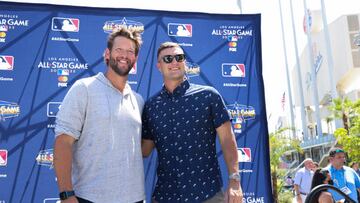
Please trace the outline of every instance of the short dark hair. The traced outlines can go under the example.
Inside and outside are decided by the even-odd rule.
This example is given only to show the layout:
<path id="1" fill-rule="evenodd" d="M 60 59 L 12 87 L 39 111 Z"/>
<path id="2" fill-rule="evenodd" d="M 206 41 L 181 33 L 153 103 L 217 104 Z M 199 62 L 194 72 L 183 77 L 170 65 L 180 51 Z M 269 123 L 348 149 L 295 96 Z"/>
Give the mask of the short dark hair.
<path id="1" fill-rule="evenodd" d="M 329 155 L 330 157 L 334 157 L 337 153 L 345 153 L 345 151 L 343 149 L 339 148 L 334 148 L 330 150 Z"/>
<path id="2" fill-rule="evenodd" d="M 120 28 L 113 30 L 113 32 L 109 35 L 107 43 L 107 48 L 110 50 L 112 50 L 115 38 L 121 36 L 131 40 L 135 43 L 135 56 L 138 56 L 139 50 L 142 43 L 141 33 L 143 32 L 143 29 L 138 27 L 134 27 L 128 28 L 124 26 L 121 26 Z"/>
<path id="3" fill-rule="evenodd" d="M 166 42 L 165 42 L 160 45 L 157 52 L 157 58 L 159 58 L 159 55 L 161 51 L 165 49 L 170 48 L 176 47 L 182 49 L 180 50 L 184 51 L 181 46 L 177 43 L 173 42 L 168 42 L 170 41 Z"/>

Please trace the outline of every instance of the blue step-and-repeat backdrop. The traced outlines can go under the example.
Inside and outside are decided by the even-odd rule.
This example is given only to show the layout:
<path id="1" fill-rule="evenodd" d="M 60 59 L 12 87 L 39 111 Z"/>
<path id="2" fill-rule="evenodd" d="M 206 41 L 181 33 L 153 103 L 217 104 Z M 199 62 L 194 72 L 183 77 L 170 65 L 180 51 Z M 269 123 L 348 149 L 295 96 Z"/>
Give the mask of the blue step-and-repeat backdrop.
<path id="1" fill-rule="evenodd" d="M 49 203 L 58 201 L 58 191 L 53 166 L 54 125 L 56 114 L 67 91 L 77 79 L 94 75 L 105 70 L 103 59 L 107 36 L 113 29 L 121 25 L 144 27 L 143 43 L 136 66 L 132 69 L 129 79 L 129 84 L 146 99 L 162 87 L 162 78 L 156 67 L 156 50 L 163 41 L 177 41 L 183 48 L 187 56 L 188 64 L 187 74 L 191 82 L 213 86 L 222 94 L 232 119 L 233 127 L 238 145 L 240 171 L 245 203 L 257 203 L 272 202 L 271 195 L 269 151 L 263 80 L 262 75 L 260 15 L 215 14 L 124 9 L 111 9 L 61 6 L 38 4 L 24 4 L 5 2 L 0 2 L 0 203 L 26 202 L 40 202 Z M 144 160 L 144 172 L 146 176 L 146 190 L 148 203 L 156 180 L 155 168 L 156 162 L 156 153 L 152 153 L 151 157 Z M 222 153 L 218 146 L 218 154 L 225 186 L 227 185 L 227 173 Z M 89 156 L 84 158 L 91 159 L 91 150 Z"/>

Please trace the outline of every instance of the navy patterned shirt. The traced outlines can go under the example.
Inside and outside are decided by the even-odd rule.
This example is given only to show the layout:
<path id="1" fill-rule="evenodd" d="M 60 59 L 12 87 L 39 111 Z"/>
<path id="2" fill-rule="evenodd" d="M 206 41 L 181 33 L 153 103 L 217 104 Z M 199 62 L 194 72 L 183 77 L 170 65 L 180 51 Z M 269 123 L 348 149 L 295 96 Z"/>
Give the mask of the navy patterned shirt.
<path id="1" fill-rule="evenodd" d="M 222 185 L 220 171 L 216 154 L 216 128 L 220 126 L 230 119 L 224 103 L 219 93 L 213 87 L 191 84 L 186 80 L 175 89 L 173 93 L 169 93 L 163 86 L 162 90 L 149 99 L 145 104 L 142 117 L 142 138 L 153 140 L 158 153 L 158 166 L 157 171 L 158 179 L 155 190 L 153 195 L 158 203 L 169 202 L 201 202 L 212 197 L 221 190 Z"/>

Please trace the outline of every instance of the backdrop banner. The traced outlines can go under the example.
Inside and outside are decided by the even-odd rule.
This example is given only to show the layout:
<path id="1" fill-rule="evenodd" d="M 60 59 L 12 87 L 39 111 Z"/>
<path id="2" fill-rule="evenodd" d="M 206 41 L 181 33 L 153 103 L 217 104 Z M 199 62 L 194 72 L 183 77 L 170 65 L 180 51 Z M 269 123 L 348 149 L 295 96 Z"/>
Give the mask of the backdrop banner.
<path id="1" fill-rule="evenodd" d="M 128 82 L 134 90 L 140 93 L 145 100 L 162 88 L 162 78 L 156 66 L 157 60 L 157 48 L 162 42 L 171 41 L 179 43 L 183 48 L 187 57 L 187 75 L 190 82 L 214 86 L 222 95 L 232 119 L 232 125 L 238 145 L 239 162 L 242 186 L 244 194 L 244 203 L 264 203 L 272 202 L 270 173 L 269 149 L 262 70 L 261 49 L 260 14 L 243 15 L 237 14 L 215 14 L 184 12 L 173 12 L 148 10 L 95 8 L 0 2 L 0 203 L 35 202 L 49 203 L 58 201 L 58 190 L 53 165 L 53 153 L 55 118 L 64 96 L 75 81 L 81 78 L 94 75 L 105 70 L 103 55 L 108 34 L 115 28 L 123 26 L 144 28 L 143 37 L 144 42 L 139 54 L 138 62 L 131 71 Z M 156 167 L 157 156 L 156 152 L 144 161 L 147 202 L 149 202 L 156 180 Z M 224 186 L 228 184 L 226 167 L 221 150 L 217 142 L 217 153 L 221 168 Z M 94 148 L 84 159 L 91 159 Z"/>

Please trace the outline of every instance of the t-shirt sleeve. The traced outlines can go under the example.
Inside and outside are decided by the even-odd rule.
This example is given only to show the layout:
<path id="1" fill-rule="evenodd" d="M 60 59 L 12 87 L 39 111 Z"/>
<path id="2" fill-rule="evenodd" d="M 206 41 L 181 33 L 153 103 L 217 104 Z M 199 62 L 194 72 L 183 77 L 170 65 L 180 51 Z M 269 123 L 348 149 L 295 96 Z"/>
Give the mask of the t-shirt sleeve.
<path id="1" fill-rule="evenodd" d="M 215 128 L 217 128 L 227 121 L 230 121 L 230 117 L 225 105 L 223 99 L 217 90 L 213 89 L 211 93 L 210 94 L 211 100 L 210 104 L 211 108 L 211 115 Z"/>
<path id="2" fill-rule="evenodd" d="M 301 181 L 301 178 L 302 174 L 299 170 L 295 175 L 294 180 L 294 184 L 299 185 L 300 185 Z"/>
<path id="3" fill-rule="evenodd" d="M 55 137 L 56 137 L 62 134 L 66 134 L 71 136 L 75 138 L 75 139 L 79 139 L 81 134 L 86 114 L 87 98 L 87 91 L 85 85 L 78 80 L 70 89 L 62 102 L 59 110 L 56 117 Z"/>
<path id="4" fill-rule="evenodd" d="M 142 139 L 148 139 L 152 140 L 154 139 L 153 136 L 152 132 L 149 126 L 150 121 L 149 118 L 150 120 L 148 109 L 148 105 L 146 104 L 145 103 L 144 108 L 142 114 Z"/>

